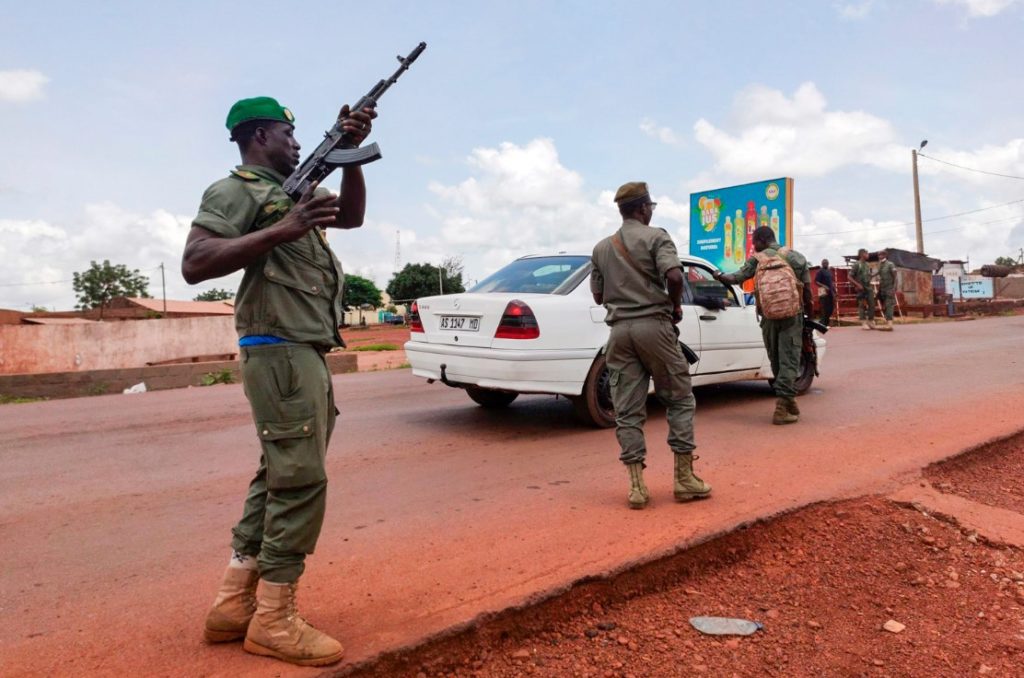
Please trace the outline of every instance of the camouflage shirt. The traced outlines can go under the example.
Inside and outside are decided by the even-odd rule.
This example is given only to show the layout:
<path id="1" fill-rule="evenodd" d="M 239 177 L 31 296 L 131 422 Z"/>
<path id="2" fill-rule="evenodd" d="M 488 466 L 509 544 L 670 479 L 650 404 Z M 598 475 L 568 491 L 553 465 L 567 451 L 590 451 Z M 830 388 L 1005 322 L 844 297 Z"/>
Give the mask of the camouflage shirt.
<path id="1" fill-rule="evenodd" d="M 897 274 L 895 265 L 891 261 L 887 261 L 880 262 L 878 271 L 879 281 L 879 289 L 881 293 L 887 293 L 893 291 L 895 287 Z"/>

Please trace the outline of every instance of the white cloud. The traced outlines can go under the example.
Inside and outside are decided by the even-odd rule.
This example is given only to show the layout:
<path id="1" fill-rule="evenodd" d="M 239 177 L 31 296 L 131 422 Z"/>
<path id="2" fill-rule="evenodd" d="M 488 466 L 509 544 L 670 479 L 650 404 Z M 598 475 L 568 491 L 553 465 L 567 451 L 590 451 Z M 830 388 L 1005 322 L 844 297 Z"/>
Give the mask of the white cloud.
<path id="1" fill-rule="evenodd" d="M 50 79 L 39 71 L 33 70 L 0 70 L 0 101 L 4 101 L 16 103 L 22 103 L 40 99 L 44 96 L 43 88 Z"/>
<path id="2" fill-rule="evenodd" d="M 432 184 L 430 188 L 441 201 L 431 206 L 441 225 L 439 235 L 417 241 L 417 251 L 436 263 L 444 256 L 463 255 L 468 279 L 479 279 L 521 255 L 542 252 L 572 251 L 589 253 L 597 241 L 614 231 L 621 221 L 613 200 L 614 188 L 587 192 L 581 175 L 561 164 L 554 142 L 549 139 L 536 139 L 523 146 L 504 142 L 497 148 L 475 149 L 467 161 L 473 175 L 455 185 Z M 671 196 L 654 194 L 659 203 L 654 224 L 665 227 L 677 235 L 688 222 L 688 205 L 675 202 Z"/>
<path id="3" fill-rule="evenodd" d="M 645 118 L 640 122 L 640 130 L 649 136 L 669 145 L 682 146 L 686 141 L 675 132 L 671 128 L 657 125 L 653 120 Z"/>
<path id="4" fill-rule="evenodd" d="M 1019 0 L 932 0 L 938 4 L 947 5 L 951 4 L 962 8 L 966 10 L 969 17 L 974 18 L 986 18 L 996 16 L 1012 6 L 1019 4 Z"/>
<path id="5" fill-rule="evenodd" d="M 164 263 L 168 299 L 190 299 L 208 287 L 230 287 L 238 282 L 224 279 L 194 288 L 188 286 L 180 276 L 180 259 L 192 218 L 176 215 L 159 209 L 147 214 L 135 214 L 109 202 L 86 205 L 75 223 L 55 224 L 39 220 L 0 219 L 0 258 L 6 263 L 0 281 L 0 307 L 24 310 L 30 305 L 67 310 L 76 304 L 71 282 L 74 273 L 86 270 L 91 262 L 107 260 L 138 270 L 150 278 L 149 293 L 154 296 L 162 294 L 159 264 Z"/>
<path id="6" fill-rule="evenodd" d="M 866 18 L 870 13 L 874 5 L 874 0 L 861 0 L 858 2 L 843 2 L 835 3 L 834 7 L 841 18 L 847 20 L 860 20 Z"/>
<path id="7" fill-rule="evenodd" d="M 824 96 L 811 81 L 799 86 L 791 98 L 780 91 L 757 85 L 742 90 L 734 100 L 734 114 L 737 130 L 731 133 L 702 118 L 694 124 L 695 139 L 710 151 L 714 158 L 716 171 L 741 179 L 780 175 L 821 176 L 844 166 L 857 164 L 891 168 L 905 166 L 905 149 L 898 143 L 894 129 L 888 121 L 863 111 L 829 111 Z"/>

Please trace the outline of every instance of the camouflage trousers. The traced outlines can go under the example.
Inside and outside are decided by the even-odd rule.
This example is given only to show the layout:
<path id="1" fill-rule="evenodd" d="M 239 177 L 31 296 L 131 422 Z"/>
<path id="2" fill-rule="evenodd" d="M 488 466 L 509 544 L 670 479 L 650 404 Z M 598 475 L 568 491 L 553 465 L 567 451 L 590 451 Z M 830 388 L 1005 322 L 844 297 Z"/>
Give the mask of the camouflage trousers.
<path id="1" fill-rule="evenodd" d="M 882 291 L 880 290 L 878 294 L 878 299 L 882 306 L 885 319 L 891 322 L 894 316 L 895 302 L 895 293 L 891 291 Z"/>
<path id="2" fill-rule="evenodd" d="M 665 405 L 669 431 L 667 440 L 669 448 L 676 454 L 691 454 L 695 448 L 693 420 L 695 409 L 688 364 L 683 354 L 673 325 L 667 317 L 646 317 L 637 319 L 621 320 L 612 325 L 606 351 L 606 363 L 609 371 L 611 395 L 616 414 L 616 435 L 621 449 L 620 460 L 625 464 L 642 463 L 646 457 L 646 447 L 643 428 L 646 419 L 646 400 L 652 378 L 654 382 L 655 393 Z"/>
<path id="3" fill-rule="evenodd" d="M 800 368 L 800 359 L 803 343 L 803 316 L 801 314 L 790 318 L 771 320 L 762 318 L 761 325 L 763 339 L 774 375 L 773 390 L 778 397 L 796 397 L 796 383 Z"/>
<path id="4" fill-rule="evenodd" d="M 862 321 L 869 320 L 873 321 L 875 317 L 875 301 L 874 290 L 870 287 L 862 291 L 857 293 L 858 319 Z"/>
<path id="5" fill-rule="evenodd" d="M 337 413 L 330 374 L 321 352 L 306 344 L 282 343 L 241 348 L 241 370 L 244 389 L 250 404 L 262 450 L 258 470 L 250 484 L 241 519 L 233 530 L 232 548 L 239 553 L 256 556 L 261 578 L 277 583 L 292 583 L 303 573 L 305 556 L 313 552 L 325 515 L 327 483 L 325 457 Z"/>

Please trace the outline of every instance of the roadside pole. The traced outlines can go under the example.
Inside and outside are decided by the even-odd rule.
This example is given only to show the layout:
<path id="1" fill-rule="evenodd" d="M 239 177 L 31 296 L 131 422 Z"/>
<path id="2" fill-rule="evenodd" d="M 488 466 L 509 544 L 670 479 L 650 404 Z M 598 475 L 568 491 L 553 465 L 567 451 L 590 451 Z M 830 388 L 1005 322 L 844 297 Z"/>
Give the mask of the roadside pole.
<path id="1" fill-rule="evenodd" d="M 914 196 L 915 218 L 916 241 L 917 253 L 924 254 L 922 224 L 919 188 L 918 171 L 918 165 L 917 161 L 918 153 L 917 149 L 912 149 L 912 167 Z"/>

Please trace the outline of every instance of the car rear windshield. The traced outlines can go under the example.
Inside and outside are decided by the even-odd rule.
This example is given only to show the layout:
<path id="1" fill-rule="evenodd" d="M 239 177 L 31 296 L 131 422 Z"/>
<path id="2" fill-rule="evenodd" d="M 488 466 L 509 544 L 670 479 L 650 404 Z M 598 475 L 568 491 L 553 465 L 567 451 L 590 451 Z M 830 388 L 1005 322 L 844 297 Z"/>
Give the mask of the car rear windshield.
<path id="1" fill-rule="evenodd" d="M 468 291 L 482 293 L 502 292 L 552 294 L 560 292 L 559 287 L 590 262 L 590 258 L 586 256 L 553 256 L 549 257 L 533 257 L 516 260 L 485 279 Z"/>

